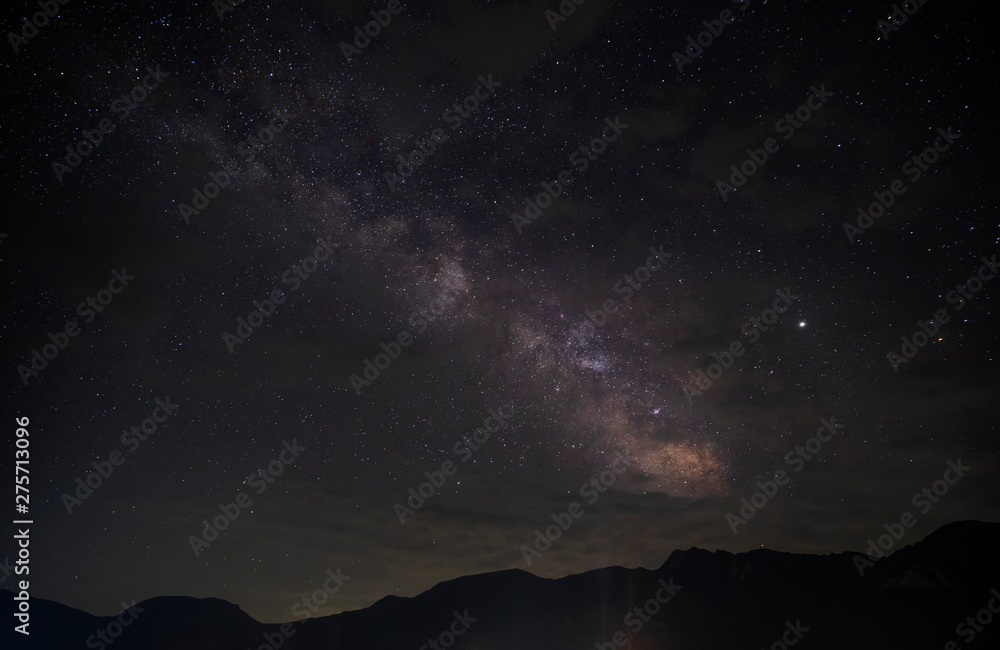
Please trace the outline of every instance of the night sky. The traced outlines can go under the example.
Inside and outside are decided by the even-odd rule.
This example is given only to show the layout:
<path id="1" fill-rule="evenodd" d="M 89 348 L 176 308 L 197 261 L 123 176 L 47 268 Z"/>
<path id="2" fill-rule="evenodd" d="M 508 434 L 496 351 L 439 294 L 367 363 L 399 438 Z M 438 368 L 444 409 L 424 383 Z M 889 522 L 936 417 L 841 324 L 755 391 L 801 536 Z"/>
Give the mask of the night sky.
<path id="1" fill-rule="evenodd" d="M 318 615 L 365 607 L 386 595 L 414 596 L 445 579 L 514 567 L 553 578 L 609 565 L 657 567 L 677 548 L 827 552 L 860 549 L 908 510 L 918 521 L 901 543 L 913 543 L 945 522 L 995 518 L 1000 492 L 996 315 L 1000 285 L 986 263 L 1000 255 L 996 193 L 996 20 L 977 11 L 931 0 L 894 26 L 892 3 L 566 2 L 550 2 L 263 3 L 91 3 L 75 0 L 0 60 L 7 107 L 2 122 L 5 214 L 3 232 L 4 481 L 13 476 L 15 417 L 28 417 L 31 443 L 32 594 L 105 616 L 123 602 L 168 595 L 224 598 L 263 622 L 293 621 L 292 606 L 338 568 L 351 577 Z M 575 501 L 583 509 L 570 528 L 528 567 L 523 547 Z M 730 514 L 781 469 L 791 481 L 733 533 Z M 924 512 L 910 500 L 959 460 L 972 469 Z M 251 501 L 217 538 L 201 548 L 190 539 L 242 493 Z M 87 498 L 73 502 L 78 483 L 113 456 L 118 465 Z M 405 502 L 447 462 L 451 473 L 419 509 Z M 806 459 L 797 452 L 832 417 L 841 428 Z M 35 5 L 25 0 L 5 9 L 3 26 L 15 33 Z M 391 19 L 355 46 L 373 10 Z M 34 354 L 55 339 L 69 342 L 51 360 Z M 0 559 L 15 551 L 5 515 Z M 488 423 L 496 431 L 477 443 L 474 432 Z"/>

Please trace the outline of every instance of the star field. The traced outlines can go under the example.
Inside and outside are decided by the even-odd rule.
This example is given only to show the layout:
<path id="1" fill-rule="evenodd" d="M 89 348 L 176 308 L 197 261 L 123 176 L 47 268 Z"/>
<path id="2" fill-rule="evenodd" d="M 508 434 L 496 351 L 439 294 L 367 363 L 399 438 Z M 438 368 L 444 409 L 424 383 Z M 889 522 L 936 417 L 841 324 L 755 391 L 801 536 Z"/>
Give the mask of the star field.
<path id="1" fill-rule="evenodd" d="M 10 100 L 2 122 L 8 209 L 0 255 L 5 282 L 6 412 L 32 419 L 34 596 L 109 615 L 120 601 L 172 594 L 225 598 L 261 621 L 290 621 L 289 607 L 329 569 L 344 567 L 353 578 L 320 613 L 363 608 L 388 594 L 415 595 L 446 578 L 522 566 L 519 546 L 620 451 L 634 464 L 532 571 L 551 577 L 609 565 L 658 567 L 674 548 L 774 549 L 825 553 L 857 548 L 951 457 L 969 461 L 972 475 L 921 522 L 921 535 L 950 520 L 994 518 L 1000 463 L 995 434 L 997 288 L 989 282 L 897 373 L 887 357 L 1000 247 L 993 181 L 995 24 L 987 16 L 930 2 L 886 40 L 878 31 L 886 6 L 787 6 L 754 0 L 681 72 L 672 56 L 728 5 L 586 2 L 553 32 L 544 16 L 553 3 L 453 2 L 409 5 L 348 61 L 339 46 L 370 19 L 371 3 L 245 2 L 220 19 L 211 2 L 70 4 L 0 66 Z M 736 537 L 724 516 L 832 414 L 846 428 Z M 453 445 L 501 407 L 515 415 L 403 526 L 392 508 L 453 453 Z M 72 515 L 61 497 L 166 395 L 179 407 Z M 187 540 L 294 438 L 306 449 L 207 550 L 195 557 Z M 123 266 L 137 278 L 26 384 L 17 369 Z M 939 127 L 961 135 L 855 242 L 843 230 L 935 139 Z M 511 222 L 616 115 L 629 126 L 520 233 Z M 715 187 L 771 136 L 779 149 L 724 200 Z M 277 287 L 287 298 L 231 354 L 224 340 Z M 59 179 L 51 165 L 107 117 L 116 128 Z M 111 104 L 158 64 L 170 75 L 121 120 Z M 786 141 L 774 129 L 822 84 L 834 94 Z M 441 115 L 474 92 L 482 74 L 502 83 L 455 129 Z M 394 189 L 385 181 L 436 127 L 449 135 Z M 181 208 L 236 159 L 240 171 L 186 223 Z M 337 251 L 293 290 L 284 277 L 329 236 Z M 746 349 L 694 400 L 684 393 L 734 341 Z M 768 309 L 781 289 L 799 297 L 752 341 L 741 327 Z M 413 339 L 373 380 L 364 368 L 403 332 Z M 633 287 L 625 282 L 660 248 L 671 255 Z M 267 143 L 260 135 L 277 111 L 295 114 Z M 598 325 L 589 316 L 611 300 L 617 309 Z M 15 8 L 3 23 L 14 30 L 23 18 Z"/>

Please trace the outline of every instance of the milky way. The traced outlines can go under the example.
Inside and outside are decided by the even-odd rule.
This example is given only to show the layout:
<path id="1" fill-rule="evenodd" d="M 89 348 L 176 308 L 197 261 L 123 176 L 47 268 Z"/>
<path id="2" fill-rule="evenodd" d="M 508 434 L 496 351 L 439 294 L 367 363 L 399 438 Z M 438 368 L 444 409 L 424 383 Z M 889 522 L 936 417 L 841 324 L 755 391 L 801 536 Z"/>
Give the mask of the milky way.
<path id="1" fill-rule="evenodd" d="M 995 115 L 983 98 L 997 43 L 988 20 L 932 3 L 886 40 L 878 30 L 885 6 L 786 7 L 750 0 L 710 47 L 679 70 L 673 53 L 724 7 L 587 1 L 553 31 L 541 4 L 447 2 L 407 7 L 349 59 L 340 45 L 371 17 L 368 4 L 241 3 L 220 19 L 209 1 L 188 7 L 65 4 L 56 19 L 0 65 L 15 102 L 4 121 L 10 223 L 0 249 L 8 276 L 6 347 L 11 415 L 33 419 L 32 485 L 46 533 L 33 549 L 45 571 L 32 594 L 109 615 L 121 600 L 173 594 L 226 598 L 262 620 L 289 620 L 289 606 L 327 570 L 343 566 L 353 577 L 321 613 L 365 607 L 388 594 L 413 595 L 447 578 L 517 567 L 554 577 L 606 565 L 659 566 L 675 547 L 835 552 L 859 546 L 949 459 L 961 456 L 975 469 L 921 524 L 920 535 L 956 518 L 990 518 L 997 496 L 995 287 L 989 284 L 901 370 L 886 359 L 998 246 L 997 206 L 990 189 Z M 736 536 L 725 516 L 833 414 L 846 427 Z M 519 548 L 621 452 L 631 465 L 539 563 L 526 568 Z M 71 515 L 61 498 L 167 395 L 180 409 Z M 203 554 L 192 553 L 189 538 L 294 438 L 306 449 Z M 122 267 L 137 278 L 27 383 L 17 369 Z M 940 128 L 963 135 L 861 235 L 844 230 Z M 815 86 L 833 94 L 738 188 L 721 196 L 716 184 L 755 153 Z M 393 506 L 449 459 L 460 471 L 402 525 Z M 501 407 L 514 416 L 464 463 L 452 449 Z M 148 65 L 170 73 L 124 118 L 111 104 L 141 81 Z M 288 298 L 235 346 L 225 341 L 277 287 Z M 292 290 L 282 279 L 328 238 L 337 252 Z M 65 173 L 52 172 L 103 118 L 116 127 Z M 439 127 L 446 134 L 402 182 L 387 182 L 407 158 Z M 768 310 L 782 290 L 798 298 L 754 337 L 743 326 Z M 474 93 L 484 78 L 500 81 L 457 126 L 445 114 Z M 539 198 L 565 171 L 575 176 L 550 202 Z M 716 372 L 711 366 L 736 344 L 744 350 Z M 621 125 L 616 139 L 594 146 L 611 124 Z M 525 224 L 529 198 L 545 208 Z"/>

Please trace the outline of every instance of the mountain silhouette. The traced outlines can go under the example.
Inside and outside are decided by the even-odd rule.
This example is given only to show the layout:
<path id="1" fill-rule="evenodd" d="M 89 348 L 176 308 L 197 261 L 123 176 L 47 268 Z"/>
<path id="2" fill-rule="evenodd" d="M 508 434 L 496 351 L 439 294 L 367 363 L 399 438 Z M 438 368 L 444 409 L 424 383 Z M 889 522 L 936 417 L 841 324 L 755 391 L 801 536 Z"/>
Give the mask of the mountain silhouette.
<path id="1" fill-rule="evenodd" d="M 237 650 L 279 648 L 286 650 L 383 650 L 432 648 L 539 650 L 613 650 L 617 648 L 679 650 L 739 649 L 854 650 L 1000 648 L 1000 524 L 966 521 L 946 525 L 914 544 L 868 564 L 865 554 L 850 552 L 827 555 L 808 555 L 762 550 L 736 554 L 695 549 L 674 551 L 659 569 L 610 567 L 557 579 L 545 579 L 517 569 L 464 577 L 444 582 L 413 598 L 387 596 L 365 609 L 285 624 L 260 624 L 233 604 L 214 598 L 158 597 L 136 604 L 143 610 L 108 646 L 94 634 L 107 629 L 116 617 L 99 617 L 50 601 L 32 598 L 30 639 L 12 631 L 11 616 L 0 632 L 0 647 L 45 650 Z M 1 591 L 0 598 L 13 608 L 13 592 Z M 976 626 L 963 621 L 980 613 Z"/>

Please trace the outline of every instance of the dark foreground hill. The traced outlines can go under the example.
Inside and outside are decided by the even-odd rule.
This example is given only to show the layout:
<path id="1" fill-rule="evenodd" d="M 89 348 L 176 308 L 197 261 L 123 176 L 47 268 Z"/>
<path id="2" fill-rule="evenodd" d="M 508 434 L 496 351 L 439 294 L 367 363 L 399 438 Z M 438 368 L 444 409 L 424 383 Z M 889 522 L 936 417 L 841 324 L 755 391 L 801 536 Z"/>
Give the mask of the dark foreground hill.
<path id="1" fill-rule="evenodd" d="M 0 647 L 45 650 L 107 649 L 112 650 L 241 650 L 280 647 L 287 650 L 415 650 L 444 647 L 484 650 L 582 650 L 614 648 L 688 650 L 794 649 L 798 650 L 985 649 L 1000 648 L 1000 524 L 969 521 L 947 525 L 913 546 L 906 547 L 859 573 L 855 553 L 815 556 L 760 550 L 739 554 L 699 550 L 675 551 L 658 570 L 612 567 L 554 580 L 543 579 L 516 569 L 447 581 L 413 598 L 386 597 L 367 609 L 303 621 L 287 627 L 257 623 L 235 605 L 216 599 L 162 597 L 138 603 L 144 611 L 107 647 L 96 635 L 116 619 L 91 615 L 50 601 L 33 600 L 30 642 L 13 631 L 10 615 L 0 631 Z M 0 592 L 6 611 L 12 611 L 13 593 Z"/>

